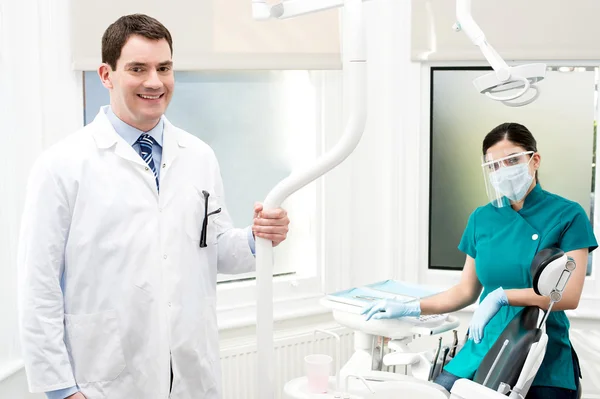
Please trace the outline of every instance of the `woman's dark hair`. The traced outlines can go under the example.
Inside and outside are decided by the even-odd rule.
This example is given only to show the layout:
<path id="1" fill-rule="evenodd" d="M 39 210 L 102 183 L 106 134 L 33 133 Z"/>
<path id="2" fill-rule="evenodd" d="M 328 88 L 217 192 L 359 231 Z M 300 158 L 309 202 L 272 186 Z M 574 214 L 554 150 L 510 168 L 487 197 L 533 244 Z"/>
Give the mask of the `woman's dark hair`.
<path id="1" fill-rule="evenodd" d="M 529 130 L 523 125 L 516 123 L 504 123 L 499 125 L 490 131 L 485 137 L 483 141 L 482 149 L 484 157 L 489 148 L 501 141 L 505 139 L 523 148 L 527 151 L 537 152 L 537 142 Z M 536 173 L 536 179 L 537 177 L 537 171 Z"/>

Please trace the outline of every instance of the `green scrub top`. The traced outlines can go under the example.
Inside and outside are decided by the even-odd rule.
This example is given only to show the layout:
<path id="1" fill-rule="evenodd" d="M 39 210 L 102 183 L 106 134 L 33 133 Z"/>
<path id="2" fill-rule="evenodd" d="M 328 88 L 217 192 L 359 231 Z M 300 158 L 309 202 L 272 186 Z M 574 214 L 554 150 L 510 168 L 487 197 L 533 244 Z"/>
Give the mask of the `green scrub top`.
<path id="1" fill-rule="evenodd" d="M 537 184 L 525 199 L 523 208 L 517 212 L 509 206 L 498 208 L 490 204 L 476 209 L 471 215 L 458 248 L 475 260 L 476 273 L 483 287 L 482 300 L 491 292 L 501 286 L 504 290 L 532 288 L 531 262 L 538 251 L 550 247 L 557 247 L 566 252 L 586 248 L 591 252 L 597 247 L 591 224 L 583 208 L 577 203 L 545 191 Z M 573 363 L 569 333 L 569 321 L 564 311 L 553 311 L 546 322 L 548 344 L 545 357 L 532 386 L 558 387 L 575 390 Z M 507 325 L 523 307 L 503 306 L 486 326 L 481 344 L 476 344 L 470 339 L 451 362 L 444 369 L 458 377 L 472 379 L 483 358 Z"/>

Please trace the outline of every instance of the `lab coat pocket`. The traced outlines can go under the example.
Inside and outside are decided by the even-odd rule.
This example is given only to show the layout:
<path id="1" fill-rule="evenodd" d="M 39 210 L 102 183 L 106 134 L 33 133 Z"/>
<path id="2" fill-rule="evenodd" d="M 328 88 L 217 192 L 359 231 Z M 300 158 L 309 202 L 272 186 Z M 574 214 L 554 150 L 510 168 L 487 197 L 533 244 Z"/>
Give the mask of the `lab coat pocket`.
<path id="1" fill-rule="evenodd" d="M 75 377 L 76 383 L 89 383 L 115 380 L 125 368 L 126 364 L 121 344 L 121 338 L 116 310 L 110 310 L 100 313 L 76 315 L 72 314 L 65 314 L 66 343 Z"/>

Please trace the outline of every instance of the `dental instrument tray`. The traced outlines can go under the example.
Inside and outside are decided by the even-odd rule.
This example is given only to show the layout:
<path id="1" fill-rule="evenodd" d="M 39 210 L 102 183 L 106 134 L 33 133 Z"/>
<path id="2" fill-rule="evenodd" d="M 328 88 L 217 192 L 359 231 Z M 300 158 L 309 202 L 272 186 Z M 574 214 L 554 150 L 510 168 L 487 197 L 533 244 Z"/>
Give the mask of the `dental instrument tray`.
<path id="1" fill-rule="evenodd" d="M 431 335 L 451 330 L 459 325 L 457 318 L 446 314 L 422 316 L 418 318 L 414 317 L 405 317 L 397 319 L 383 319 L 366 321 L 361 312 L 365 306 L 378 300 L 391 299 L 407 302 L 419 300 L 436 294 L 440 291 L 431 288 L 393 280 L 386 280 L 376 283 L 349 289 L 329 294 L 322 298 L 320 303 L 324 306 L 331 309 L 337 322 L 350 328 L 373 334 L 377 334 L 394 338 L 410 334 Z"/>
<path id="2" fill-rule="evenodd" d="M 327 296 L 330 300 L 356 306 L 361 308 L 375 301 L 386 299 L 392 299 L 404 302 L 409 302 L 417 300 L 436 294 L 438 291 L 432 289 L 393 280 L 387 280 L 334 293 Z"/>

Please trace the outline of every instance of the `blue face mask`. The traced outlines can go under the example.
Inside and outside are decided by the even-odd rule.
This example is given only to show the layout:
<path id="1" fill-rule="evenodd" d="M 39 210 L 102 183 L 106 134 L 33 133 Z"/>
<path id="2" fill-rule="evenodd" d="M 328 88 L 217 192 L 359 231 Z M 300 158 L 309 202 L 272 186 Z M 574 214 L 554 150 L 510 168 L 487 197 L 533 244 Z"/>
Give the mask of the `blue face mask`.
<path id="1" fill-rule="evenodd" d="M 525 196 L 531 184 L 533 177 L 529 172 L 528 163 L 525 163 L 502 168 L 490 174 L 489 176 L 491 185 L 499 192 L 511 200 L 517 202 L 522 200 Z"/>

